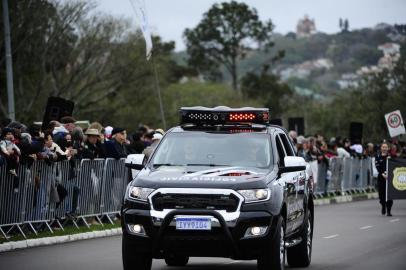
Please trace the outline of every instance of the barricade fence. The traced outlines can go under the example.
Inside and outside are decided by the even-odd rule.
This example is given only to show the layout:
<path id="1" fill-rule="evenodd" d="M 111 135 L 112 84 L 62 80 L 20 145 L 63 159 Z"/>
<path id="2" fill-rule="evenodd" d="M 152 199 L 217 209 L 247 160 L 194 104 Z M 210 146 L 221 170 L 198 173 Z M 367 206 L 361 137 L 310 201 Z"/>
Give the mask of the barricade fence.
<path id="1" fill-rule="evenodd" d="M 128 181 L 128 171 L 124 164 L 124 159 L 119 160 L 111 159 L 97 159 L 91 160 L 86 159 L 79 161 L 66 161 L 50 163 L 43 161 L 36 161 L 30 166 L 22 164 L 18 168 L 16 177 L 8 173 L 5 166 L 0 166 L 0 233 L 8 239 L 10 233 L 16 231 L 25 237 L 27 229 L 37 234 L 37 229 L 46 229 L 53 232 L 52 227 L 56 226 L 63 230 L 66 223 L 71 223 L 78 228 L 78 222 L 82 222 L 89 227 L 89 219 L 94 218 L 96 222 L 103 224 L 102 219 L 112 223 L 115 216 L 120 213 L 121 204 Z"/>
<path id="2" fill-rule="evenodd" d="M 334 193 L 335 194 L 342 194 L 358 192 L 363 192 L 367 190 L 373 190 L 376 186 L 373 175 L 373 159 L 369 158 L 360 159 L 358 158 L 339 158 L 335 157 L 330 159 L 328 164 L 323 162 L 313 166 L 317 166 L 317 170 L 313 170 L 315 182 L 314 191 L 316 195 L 322 195 Z"/>
<path id="3" fill-rule="evenodd" d="M 52 227 L 56 226 L 63 230 L 65 225 L 70 222 L 77 227 L 79 221 L 89 227 L 88 218 L 93 218 L 102 225 L 104 220 L 113 224 L 112 218 L 119 213 L 128 181 L 128 170 L 124 165 L 124 159 L 119 160 L 111 159 L 97 159 L 91 160 L 85 159 L 80 161 L 65 161 L 53 163 L 48 163 L 44 161 L 36 161 L 31 166 L 20 165 L 17 171 L 17 178 L 9 174 L 6 170 L 6 166 L 0 166 L 0 233 L 7 238 L 10 232 L 16 231 L 25 237 L 25 233 L 28 229 L 36 234 L 38 229 L 46 229 L 53 232 Z M 343 194 L 347 192 L 363 191 L 374 186 L 372 174 L 372 162 L 370 158 L 365 159 L 349 158 L 332 158 L 328 164 L 314 162 L 310 164 L 313 172 L 314 185 L 314 191 L 316 195 L 335 193 Z"/>

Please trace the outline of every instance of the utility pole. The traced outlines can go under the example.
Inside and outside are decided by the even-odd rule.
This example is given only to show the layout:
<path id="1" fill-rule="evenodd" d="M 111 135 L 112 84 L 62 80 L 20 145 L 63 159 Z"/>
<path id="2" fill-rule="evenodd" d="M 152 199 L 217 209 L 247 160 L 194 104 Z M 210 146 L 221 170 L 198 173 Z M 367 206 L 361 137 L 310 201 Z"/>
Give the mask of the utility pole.
<path id="1" fill-rule="evenodd" d="M 161 94 L 160 84 L 159 82 L 158 75 L 154 59 L 154 57 L 152 57 L 152 63 L 154 72 L 156 89 L 157 92 L 160 109 L 161 114 L 161 118 L 163 126 L 163 128 L 166 132 L 166 121 L 165 116 Z"/>
<path id="2" fill-rule="evenodd" d="M 8 6 L 8 0 L 2 0 L 3 10 L 4 27 L 5 39 L 5 52 L 6 60 L 7 82 L 8 104 L 8 115 L 11 120 L 15 122 L 15 112 L 14 97 L 13 80 L 12 57 L 10 35 L 9 11 Z"/>

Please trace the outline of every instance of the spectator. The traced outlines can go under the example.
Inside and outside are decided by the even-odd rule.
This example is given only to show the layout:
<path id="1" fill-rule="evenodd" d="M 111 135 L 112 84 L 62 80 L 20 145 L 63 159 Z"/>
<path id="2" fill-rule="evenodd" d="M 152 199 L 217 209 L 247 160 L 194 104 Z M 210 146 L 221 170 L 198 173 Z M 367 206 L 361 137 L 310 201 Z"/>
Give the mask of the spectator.
<path id="1" fill-rule="evenodd" d="M 340 140 L 337 144 L 337 150 L 336 148 L 337 156 L 340 158 L 350 158 L 351 156 L 349 152 L 347 152 L 347 151 L 344 147 L 341 141 Z"/>
<path id="2" fill-rule="evenodd" d="M 83 157 L 81 156 L 84 148 L 84 135 L 83 131 L 81 127 L 76 127 L 72 130 L 71 134 L 72 142 L 72 153 L 75 158 L 76 156 L 76 159 L 80 159 Z"/>
<path id="3" fill-rule="evenodd" d="M 21 153 L 20 149 L 18 147 L 14 142 L 14 130 L 6 127 L 7 128 L 3 128 L 2 133 L 0 144 L 0 149 L 5 161 L 6 161 L 7 166 L 7 170 L 11 175 L 16 176 L 17 176 L 17 174 L 16 170 L 18 166 Z"/>
<path id="4" fill-rule="evenodd" d="M 53 139 L 57 145 L 58 144 L 62 149 L 66 148 L 67 141 L 66 140 L 66 135 L 71 133 L 76 126 L 75 125 L 76 120 L 72 117 L 70 116 L 66 116 L 62 118 L 61 119 L 62 126 L 56 127 L 53 131 L 53 135 L 54 133 Z"/>
<path id="5" fill-rule="evenodd" d="M 146 158 L 149 159 L 149 158 L 152 154 L 155 149 L 159 143 L 163 136 L 159 133 L 155 133 L 153 136 L 151 141 L 152 141 L 151 145 L 144 149 L 143 154 L 145 154 Z"/>
<path id="6" fill-rule="evenodd" d="M 356 157 L 361 158 L 363 153 L 363 148 L 360 142 L 360 140 L 356 139 L 358 140 L 355 140 L 353 145 L 350 148 L 355 154 Z"/>
<path id="7" fill-rule="evenodd" d="M 130 152 L 134 154 L 140 154 L 144 151 L 145 147 L 145 146 L 142 140 L 141 139 L 143 135 L 140 131 L 137 131 L 137 132 L 133 134 L 131 143 L 128 147 L 129 151 Z"/>
<path id="8" fill-rule="evenodd" d="M 351 141 L 347 138 L 345 138 L 344 141 L 344 148 L 351 156 L 353 152 L 351 149 Z"/>
<path id="9" fill-rule="evenodd" d="M 297 139 L 297 146 L 298 152 L 297 150 L 298 156 L 299 156 L 304 158 L 306 162 L 310 162 L 312 159 L 310 154 L 309 153 L 309 143 L 307 139 L 302 136 L 298 136 Z"/>
<path id="10" fill-rule="evenodd" d="M 327 195 L 328 188 L 329 182 L 331 178 L 331 171 L 329 170 L 329 166 L 330 156 L 328 150 L 327 144 L 323 141 L 321 144 L 320 151 L 319 149 L 319 154 L 317 157 L 318 162 L 320 165 L 320 169 L 323 171 L 320 171 L 321 175 L 325 175 L 325 181 L 324 194 Z"/>
<path id="11" fill-rule="evenodd" d="M 109 126 L 105 127 L 105 134 L 104 132 L 105 141 L 107 141 L 111 140 L 112 136 L 113 127 Z"/>
<path id="12" fill-rule="evenodd" d="M 88 128 L 89 129 L 97 129 L 99 134 L 100 134 L 99 136 L 99 138 L 102 132 L 103 128 L 103 126 L 98 122 L 92 122 Z"/>
<path id="13" fill-rule="evenodd" d="M 39 149 L 37 149 L 33 146 L 33 142 L 32 137 L 29 133 L 22 133 L 21 135 L 21 139 L 19 147 L 21 151 L 21 163 L 26 164 L 29 166 L 31 166 L 33 162 L 37 159 L 37 155 L 36 155 L 39 151 Z"/>
<path id="14" fill-rule="evenodd" d="M 86 138 L 84 145 L 82 154 L 82 158 L 91 159 L 100 158 L 104 158 L 104 155 L 101 142 L 100 141 L 100 133 L 98 129 L 89 128 L 85 133 L 87 137 Z"/>
<path id="15" fill-rule="evenodd" d="M 113 158 L 118 159 L 127 157 L 128 153 L 125 144 L 127 136 L 126 130 L 123 128 L 114 128 L 112 131 L 112 139 L 104 143 L 105 149 L 105 156 L 108 158 Z"/>
<path id="16" fill-rule="evenodd" d="M 64 160 L 68 158 L 70 154 L 69 151 L 64 152 L 53 140 L 52 136 L 53 135 L 49 132 L 44 135 L 44 147 L 40 154 L 40 158 L 45 160 L 50 163 L 51 162 Z"/>

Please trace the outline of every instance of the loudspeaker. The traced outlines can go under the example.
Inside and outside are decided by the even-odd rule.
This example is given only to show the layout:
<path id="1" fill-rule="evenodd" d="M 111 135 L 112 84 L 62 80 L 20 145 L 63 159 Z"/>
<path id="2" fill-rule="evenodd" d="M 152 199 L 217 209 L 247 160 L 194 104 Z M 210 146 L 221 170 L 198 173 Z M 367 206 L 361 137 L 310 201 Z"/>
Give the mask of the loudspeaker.
<path id="1" fill-rule="evenodd" d="M 363 123 L 357 122 L 351 122 L 350 125 L 350 129 L 349 136 L 351 143 L 356 143 L 354 142 L 362 143 L 363 131 Z"/>
<path id="2" fill-rule="evenodd" d="M 50 121 L 54 120 L 59 121 L 62 117 L 67 116 L 72 116 L 73 111 L 74 107 L 74 102 L 62 98 L 56 97 L 49 97 L 48 99 L 46 108 L 42 124 L 42 130 L 46 129 Z"/>
<path id="3" fill-rule="evenodd" d="M 276 119 L 270 119 L 269 123 L 272 125 L 274 125 L 283 126 L 282 121 L 282 119 L 278 118 Z"/>
<path id="4" fill-rule="evenodd" d="M 297 132 L 298 135 L 304 135 L 304 118 L 300 117 L 296 118 L 288 118 L 288 123 L 289 129 L 288 129 L 289 131 L 293 130 Z"/>

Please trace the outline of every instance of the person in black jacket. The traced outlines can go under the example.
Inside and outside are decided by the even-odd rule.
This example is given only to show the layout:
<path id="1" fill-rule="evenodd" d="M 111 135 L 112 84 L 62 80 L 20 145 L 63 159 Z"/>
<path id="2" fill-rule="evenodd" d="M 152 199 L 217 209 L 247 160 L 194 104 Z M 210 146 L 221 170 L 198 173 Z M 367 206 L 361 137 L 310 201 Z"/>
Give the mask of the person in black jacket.
<path id="1" fill-rule="evenodd" d="M 116 158 L 114 159 L 126 158 L 128 154 L 128 152 L 126 148 L 126 142 L 127 134 L 125 129 L 121 128 L 114 128 L 112 131 L 112 140 L 105 142 L 104 146 L 105 150 L 105 154 L 106 158 Z"/>
<path id="2" fill-rule="evenodd" d="M 85 133 L 87 137 L 86 138 L 83 148 L 82 153 L 82 158 L 87 159 L 104 158 L 104 154 L 100 140 L 100 134 L 98 130 L 96 129 L 88 129 Z"/>
<path id="3" fill-rule="evenodd" d="M 378 172 L 378 186 L 379 198 L 382 209 L 381 211 L 382 215 L 392 216 L 391 211 L 391 209 L 393 205 L 393 200 L 386 200 L 386 196 L 387 166 L 387 159 L 389 156 L 389 147 L 388 143 L 385 142 L 381 144 L 380 149 L 375 159 L 375 165 Z"/>

